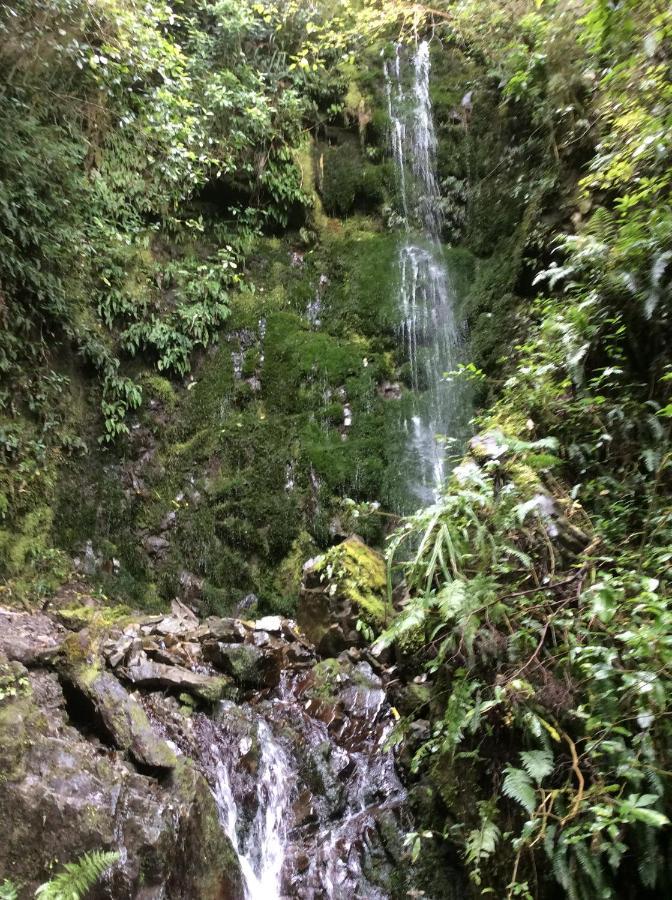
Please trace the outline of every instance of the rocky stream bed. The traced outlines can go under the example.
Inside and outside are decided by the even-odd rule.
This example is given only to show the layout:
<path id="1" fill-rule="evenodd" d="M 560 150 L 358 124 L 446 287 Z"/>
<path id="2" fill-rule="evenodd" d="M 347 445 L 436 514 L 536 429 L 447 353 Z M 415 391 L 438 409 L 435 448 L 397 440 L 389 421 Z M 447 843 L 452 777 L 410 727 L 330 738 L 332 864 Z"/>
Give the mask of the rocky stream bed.
<path id="1" fill-rule="evenodd" d="M 121 900 L 324 898 L 382 898 L 407 895 L 409 874 L 403 836 L 412 827 L 404 790 L 385 742 L 395 719 L 385 692 L 385 667 L 343 635 L 343 621 L 336 628 L 347 647 L 337 655 L 320 657 L 294 621 L 271 615 L 253 622 L 234 618 L 198 619 L 190 609 L 177 601 L 168 615 L 114 617 L 114 611 L 78 594 L 76 615 L 55 604 L 43 613 L 0 608 L 0 822 L 0 871 L 22 886 L 22 897 L 29 897 L 51 867 L 94 849 L 117 849 L 120 858 L 91 896 Z"/>

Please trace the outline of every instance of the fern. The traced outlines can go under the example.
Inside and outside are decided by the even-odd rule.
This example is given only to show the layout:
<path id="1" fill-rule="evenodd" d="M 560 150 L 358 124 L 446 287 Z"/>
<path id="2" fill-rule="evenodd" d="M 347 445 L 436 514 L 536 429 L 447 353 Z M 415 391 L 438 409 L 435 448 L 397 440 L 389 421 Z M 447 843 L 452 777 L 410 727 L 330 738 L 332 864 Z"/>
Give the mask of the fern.
<path id="1" fill-rule="evenodd" d="M 118 852 L 93 851 L 82 856 L 75 862 L 66 864 L 63 871 L 37 889 L 35 896 L 41 900 L 81 900 L 86 893 L 99 879 L 119 858 Z"/>
<path id="2" fill-rule="evenodd" d="M 4 880 L 0 886 L 0 900 L 18 900 L 18 890 L 15 884 L 8 880 Z"/>
<path id="3" fill-rule="evenodd" d="M 589 896 L 597 898 L 601 898 L 608 889 L 605 883 L 604 874 L 599 856 L 594 855 L 583 842 L 578 842 L 574 845 L 573 849 L 582 871 L 589 880 L 592 890 Z"/>
<path id="4" fill-rule="evenodd" d="M 638 870 L 642 884 L 646 887 L 651 889 L 655 888 L 663 864 L 656 839 L 656 834 L 654 830 L 650 828 L 646 828 L 643 832 L 643 841 L 644 845 L 640 852 L 640 856 L 638 866 Z"/>
<path id="5" fill-rule="evenodd" d="M 617 231 L 617 226 L 616 221 L 612 212 L 603 207 L 597 207 L 585 226 L 585 232 L 603 243 L 612 243 L 615 239 Z"/>
<path id="6" fill-rule="evenodd" d="M 509 766 L 505 768 L 506 775 L 502 787 L 503 794 L 513 800 L 525 809 L 530 815 L 533 814 L 537 806 L 535 790 L 531 779 L 526 771 Z"/>
<path id="7" fill-rule="evenodd" d="M 486 818 L 481 820 L 481 824 L 479 828 L 472 830 L 467 837 L 465 845 L 466 859 L 469 864 L 478 863 L 482 860 L 487 858 L 494 853 L 501 837 L 501 832 L 498 826 L 491 820 Z"/>
<path id="8" fill-rule="evenodd" d="M 521 751 L 520 755 L 524 769 L 533 781 L 539 785 L 543 779 L 549 775 L 553 769 L 553 756 L 550 750 Z"/>

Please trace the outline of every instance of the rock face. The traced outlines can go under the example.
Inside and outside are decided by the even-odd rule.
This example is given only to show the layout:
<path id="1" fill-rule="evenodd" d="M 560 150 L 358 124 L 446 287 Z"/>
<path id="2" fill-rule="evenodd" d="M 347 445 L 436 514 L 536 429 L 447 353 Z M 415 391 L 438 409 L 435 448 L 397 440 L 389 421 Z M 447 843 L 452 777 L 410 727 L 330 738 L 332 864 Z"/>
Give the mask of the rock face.
<path id="1" fill-rule="evenodd" d="M 309 640 L 313 642 L 322 656 L 334 656 L 349 646 L 358 644 L 362 641 L 356 622 L 361 621 L 375 630 L 384 626 L 386 615 L 386 572 L 384 559 L 355 535 L 315 559 L 306 564 L 297 611 L 297 621 Z"/>
<path id="2" fill-rule="evenodd" d="M 0 845 L 0 881 L 6 877 L 23 886 L 27 898 L 48 875 L 53 861 L 67 862 L 92 849 L 118 849 L 121 858 L 91 896 L 98 898 L 157 900 L 243 900 L 244 890 L 238 858 L 226 833 L 203 766 L 165 739 L 191 734 L 190 710 L 171 698 L 190 696 L 208 710 L 225 696 L 244 699 L 250 692 L 277 686 L 284 667 L 300 670 L 314 663 L 314 654 L 292 623 L 275 616 L 254 623 L 231 619 L 210 619 L 202 623 L 179 602 L 171 615 L 155 616 L 97 629 L 93 624 L 74 634 L 48 616 L 0 609 L 0 818 L 4 837 Z M 189 749 L 198 757 L 199 749 L 195 742 Z"/>
<path id="3" fill-rule="evenodd" d="M 3 824 L 3 839 L 0 843 L 0 875 L 23 885 L 22 897 L 31 897 L 37 885 L 49 876 L 48 866 L 55 861 L 69 861 L 92 849 L 114 849 L 120 851 L 120 861 L 90 896 L 118 900 L 198 897 L 207 900 L 242 900 L 241 874 L 231 844 L 219 827 L 217 809 L 205 779 L 188 760 L 172 758 L 173 768 L 161 779 L 136 770 L 122 755 L 91 735 L 84 734 L 73 722 L 82 727 L 70 705 L 55 673 L 29 670 L 5 660 L 0 662 L 0 670 L 14 674 L 19 690 L 11 702 L 3 702 L 0 711 L 0 763 L 4 776 L 0 785 L 0 820 Z"/>

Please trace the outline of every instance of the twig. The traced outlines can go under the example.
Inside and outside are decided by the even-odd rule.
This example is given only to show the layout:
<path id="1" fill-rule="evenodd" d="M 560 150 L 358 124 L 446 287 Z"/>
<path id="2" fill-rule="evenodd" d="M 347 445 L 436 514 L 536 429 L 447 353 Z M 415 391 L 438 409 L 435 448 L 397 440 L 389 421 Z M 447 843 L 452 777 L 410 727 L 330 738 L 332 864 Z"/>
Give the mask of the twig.
<path id="1" fill-rule="evenodd" d="M 561 826 L 563 826 L 570 820 L 576 816 L 584 796 L 585 780 L 580 768 L 578 757 L 575 744 L 564 731 L 562 734 L 569 747 L 572 758 L 572 768 L 576 776 L 579 786 L 570 811 L 561 821 Z"/>

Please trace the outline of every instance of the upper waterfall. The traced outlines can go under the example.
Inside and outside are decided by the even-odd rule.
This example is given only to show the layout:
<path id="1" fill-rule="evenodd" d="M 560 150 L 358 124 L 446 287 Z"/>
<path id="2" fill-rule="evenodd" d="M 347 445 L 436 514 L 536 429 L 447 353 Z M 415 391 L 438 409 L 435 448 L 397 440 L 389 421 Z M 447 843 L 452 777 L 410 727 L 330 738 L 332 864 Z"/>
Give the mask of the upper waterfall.
<path id="1" fill-rule="evenodd" d="M 461 356 L 464 328 L 456 316 L 456 296 L 441 243 L 443 223 L 436 159 L 437 144 L 430 95 L 430 49 L 427 41 L 422 41 L 408 63 L 406 48 L 397 44 L 393 60 L 384 60 L 384 66 L 392 149 L 396 170 L 400 212 L 404 221 L 404 232 L 398 250 L 400 327 L 400 339 L 410 367 L 410 380 L 414 395 L 411 411 L 405 422 L 413 464 L 409 488 L 415 502 L 426 503 L 434 500 L 447 475 L 447 444 L 464 434 L 467 408 L 464 392 L 445 375 L 457 367 Z"/>

